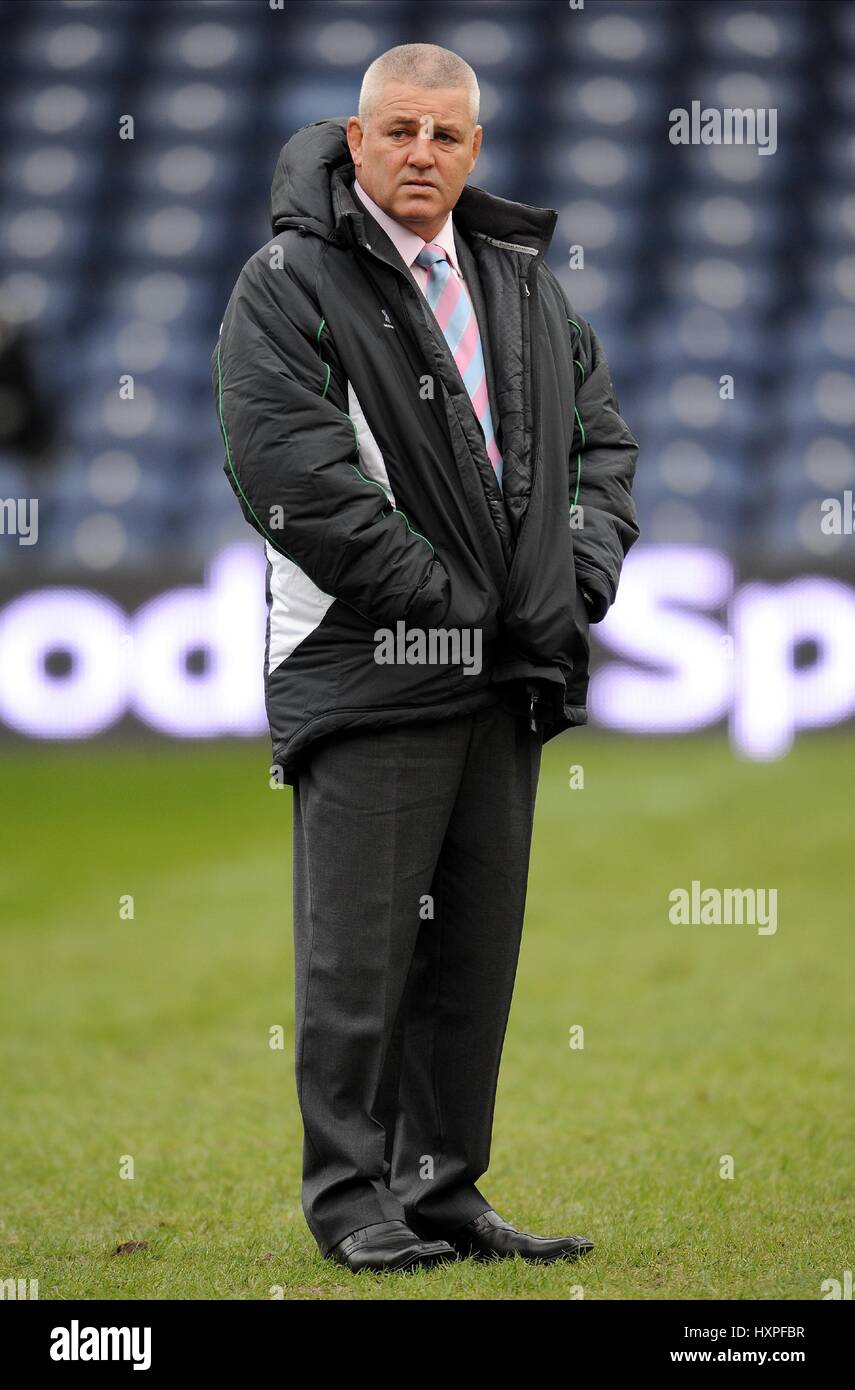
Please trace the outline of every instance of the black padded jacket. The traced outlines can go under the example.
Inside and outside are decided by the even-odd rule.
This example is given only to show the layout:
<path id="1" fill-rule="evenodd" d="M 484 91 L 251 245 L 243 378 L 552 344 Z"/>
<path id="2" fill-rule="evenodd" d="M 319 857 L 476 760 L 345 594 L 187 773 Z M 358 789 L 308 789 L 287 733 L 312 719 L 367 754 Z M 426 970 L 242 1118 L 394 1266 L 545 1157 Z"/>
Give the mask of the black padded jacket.
<path id="1" fill-rule="evenodd" d="M 545 261 L 557 212 L 506 200 L 467 184 L 453 210 L 454 226 L 475 257 L 489 332 L 503 469 L 501 489 L 486 452 L 483 433 L 444 337 L 392 243 L 368 235 L 373 223 L 352 188 L 354 172 L 341 119 L 305 126 L 284 146 L 274 175 L 271 206 L 273 239 L 246 261 L 228 303 L 212 360 L 214 397 L 225 449 L 224 469 L 247 519 L 263 539 L 267 556 L 268 621 L 263 680 L 275 762 L 290 783 L 315 739 L 338 730 L 453 717 L 495 702 L 510 702 L 547 739 L 586 720 L 590 621 L 600 620 L 614 600 L 624 556 L 639 534 L 631 493 L 638 448 L 618 408 L 606 358 L 592 327 L 574 311 Z M 481 632 L 480 670 L 446 646 L 446 660 L 383 663 L 377 659 L 380 629 L 407 642 L 411 633 Z"/>

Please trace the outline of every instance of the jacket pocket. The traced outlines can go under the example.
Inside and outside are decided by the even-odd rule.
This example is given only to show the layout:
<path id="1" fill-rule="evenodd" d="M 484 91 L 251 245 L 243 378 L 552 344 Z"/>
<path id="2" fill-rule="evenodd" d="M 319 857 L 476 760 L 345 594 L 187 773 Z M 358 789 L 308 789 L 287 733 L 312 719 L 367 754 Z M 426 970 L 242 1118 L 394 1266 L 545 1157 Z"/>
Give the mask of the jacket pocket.
<path id="1" fill-rule="evenodd" d="M 406 613 L 406 622 L 425 627 L 437 627 L 442 625 L 451 604 L 451 582 L 447 571 L 436 556 L 432 561 L 427 573 L 413 596 Z"/>

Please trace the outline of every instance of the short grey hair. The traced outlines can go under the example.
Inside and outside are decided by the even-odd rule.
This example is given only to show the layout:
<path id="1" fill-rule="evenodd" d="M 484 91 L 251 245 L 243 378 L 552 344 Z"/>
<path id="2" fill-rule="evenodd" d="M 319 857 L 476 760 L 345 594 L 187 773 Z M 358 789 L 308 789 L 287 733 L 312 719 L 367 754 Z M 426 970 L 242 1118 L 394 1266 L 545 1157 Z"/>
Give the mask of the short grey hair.
<path id="1" fill-rule="evenodd" d="M 454 52 L 433 44 L 414 43 L 396 46 L 382 54 L 372 62 L 364 74 L 359 97 L 358 118 L 364 125 L 374 111 L 381 88 L 388 81 L 397 81 L 428 89 L 464 87 L 468 94 L 473 125 L 477 124 L 480 107 L 480 92 L 475 72 L 467 62 Z"/>

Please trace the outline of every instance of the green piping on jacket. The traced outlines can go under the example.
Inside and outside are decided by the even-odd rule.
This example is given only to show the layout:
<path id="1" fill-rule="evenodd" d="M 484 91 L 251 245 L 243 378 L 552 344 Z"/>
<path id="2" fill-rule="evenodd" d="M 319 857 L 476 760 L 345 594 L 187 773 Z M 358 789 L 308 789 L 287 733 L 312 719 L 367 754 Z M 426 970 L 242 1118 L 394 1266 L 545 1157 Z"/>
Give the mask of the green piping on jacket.
<path id="1" fill-rule="evenodd" d="M 413 528 L 406 515 L 396 504 L 392 503 L 393 509 L 403 518 L 408 529 L 412 534 L 425 541 L 435 555 L 435 549 L 427 538 Z M 380 488 L 387 500 L 390 500 L 389 495 L 379 482 L 366 477 L 354 464 L 350 465 L 362 480 Z M 330 367 L 321 356 L 321 361 L 326 368 L 327 376 L 322 396 L 325 397 L 330 381 L 331 372 Z M 357 455 L 360 451 L 358 432 L 353 418 L 348 415 L 354 432 Z M 320 355 L 320 338 L 325 325 L 325 319 L 321 318 L 316 337 L 319 355 Z"/>
<path id="2" fill-rule="evenodd" d="M 321 399 L 325 399 L 331 378 L 331 370 L 330 366 L 321 355 L 320 342 L 321 333 L 326 325 L 326 320 L 322 318 L 319 325 L 316 337 L 316 342 L 320 359 L 326 370 L 326 379 Z M 354 434 L 355 446 L 358 455 L 360 451 L 358 433 L 355 423 L 352 418 L 348 415 Z"/>
<path id="3" fill-rule="evenodd" d="M 218 415 L 226 453 L 227 462 L 236 486 L 246 506 L 259 528 L 274 548 L 296 564 L 296 560 L 280 545 L 275 542 L 258 517 L 245 494 L 236 473 L 233 462 L 230 444 L 224 418 L 222 396 L 222 375 L 220 351 L 220 344 L 218 340 L 216 353 L 218 396 Z"/>
<path id="4" fill-rule="evenodd" d="M 261 531 L 275 549 L 299 567 L 299 563 L 279 544 L 273 538 L 261 522 L 243 490 L 234 466 L 230 443 L 224 417 L 222 394 L 222 374 L 220 344 L 218 340 L 216 355 L 218 416 L 225 449 L 228 466 L 238 491 L 246 506 Z M 404 520 L 410 533 L 426 542 L 435 556 L 435 549 L 426 537 L 414 530 L 404 512 L 393 504 L 393 508 Z M 366 477 L 355 465 L 351 464 L 352 468 L 363 481 L 379 488 L 388 502 L 389 497 L 382 485 L 375 481 Z M 329 364 L 325 363 L 327 375 L 322 397 L 326 397 L 331 375 Z M 357 451 L 359 451 L 359 442 L 355 422 L 348 416 L 353 427 Z M 318 329 L 317 342 L 326 322 L 322 319 Z"/>
<path id="5" fill-rule="evenodd" d="M 411 533 L 419 538 L 423 539 L 429 546 L 435 555 L 435 550 L 429 540 L 411 527 L 408 519 L 405 513 L 392 502 L 393 510 L 402 517 Z M 389 495 L 378 481 L 366 477 L 354 464 L 350 465 L 362 480 L 380 489 L 387 501 L 390 501 Z"/>
<path id="6" fill-rule="evenodd" d="M 578 502 L 581 480 L 582 457 L 581 449 L 577 455 L 577 472 L 575 493 L 570 509 L 571 515 L 575 510 Z M 580 429 L 582 440 L 582 450 L 586 444 L 586 437 L 584 427 L 578 409 L 574 406 L 574 413 Z M 574 358 L 575 365 L 579 367 L 582 373 L 582 382 L 585 378 L 585 368 L 578 360 Z M 573 320 L 567 317 L 567 322 L 573 325 L 579 332 L 581 337 L 581 327 Z"/>

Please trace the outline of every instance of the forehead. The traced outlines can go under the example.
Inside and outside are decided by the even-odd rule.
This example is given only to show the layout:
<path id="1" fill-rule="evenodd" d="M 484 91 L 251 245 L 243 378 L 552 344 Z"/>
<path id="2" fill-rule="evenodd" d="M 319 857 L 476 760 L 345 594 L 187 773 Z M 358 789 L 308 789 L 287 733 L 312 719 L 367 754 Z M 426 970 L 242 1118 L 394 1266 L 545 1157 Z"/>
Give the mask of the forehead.
<path id="1" fill-rule="evenodd" d="M 405 117 L 417 122 L 426 115 L 436 122 L 444 120 L 466 125 L 471 124 L 471 119 L 468 94 L 465 88 L 423 88 L 398 81 L 390 80 L 383 84 L 378 96 L 375 110 L 377 119 L 382 120 Z"/>

